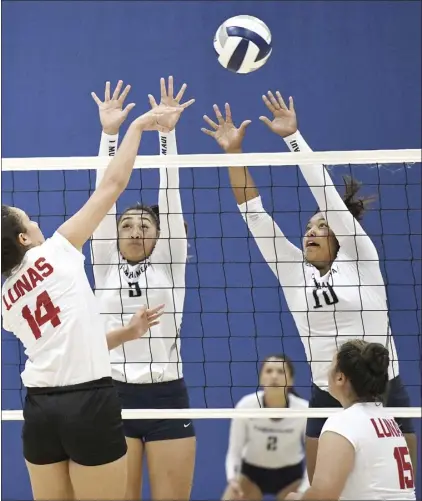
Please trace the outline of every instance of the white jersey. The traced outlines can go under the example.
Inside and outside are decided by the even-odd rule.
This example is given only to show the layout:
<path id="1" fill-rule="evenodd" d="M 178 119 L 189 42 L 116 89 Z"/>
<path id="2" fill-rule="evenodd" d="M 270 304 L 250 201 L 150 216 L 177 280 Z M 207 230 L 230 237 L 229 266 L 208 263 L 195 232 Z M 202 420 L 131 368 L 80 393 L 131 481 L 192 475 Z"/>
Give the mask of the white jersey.
<path id="1" fill-rule="evenodd" d="M 382 413 L 383 407 L 376 403 L 363 403 L 354 405 L 328 418 L 321 432 L 321 436 L 326 432 L 334 432 L 344 437 L 351 443 L 355 450 L 355 457 L 353 469 L 340 496 L 340 500 L 415 500 L 414 480 L 413 471 L 406 441 L 393 417 L 386 417 Z"/>
<path id="2" fill-rule="evenodd" d="M 179 333 L 181 325 L 185 293 L 185 271 L 187 255 L 187 242 L 179 190 L 179 170 L 162 168 L 160 172 L 159 206 L 160 218 L 160 236 L 150 257 L 144 261 L 132 266 L 124 260 L 118 249 L 117 240 L 116 206 L 115 205 L 94 233 L 91 245 L 96 297 L 100 300 L 102 313 L 105 314 L 107 327 L 111 330 L 126 325 L 141 305 L 154 306 L 165 303 L 165 311 L 160 320 L 160 324 L 151 328 L 149 332 L 139 339 L 131 341 L 111 351 L 112 372 L 113 378 L 119 381 L 131 383 L 151 383 L 175 380 L 182 377 L 182 369 Z M 160 154 L 177 154 L 175 132 L 165 135 L 160 135 Z M 114 155 L 117 143 L 117 136 L 107 136 L 103 133 L 100 150 L 100 154 Z M 97 171 L 97 187 L 102 177 L 103 172 Z"/>
<path id="3" fill-rule="evenodd" d="M 331 361 L 341 343 L 348 340 L 361 338 L 369 342 L 377 342 L 387 346 L 393 361 L 390 365 L 390 378 L 397 376 L 399 372 L 396 349 L 390 330 L 386 293 L 376 248 L 361 226 L 347 209 L 325 168 L 321 165 L 302 165 L 300 169 L 314 196 L 321 211 L 325 212 L 326 218 L 340 245 L 338 254 L 329 272 L 321 277 L 319 270 L 305 262 L 303 252 L 288 240 L 273 219 L 266 212 L 259 197 L 238 206 L 263 256 L 282 286 L 288 306 L 297 326 L 312 372 L 313 382 L 323 390 L 328 390 L 328 373 Z M 312 151 L 298 132 L 285 139 L 292 151 Z"/>
<path id="4" fill-rule="evenodd" d="M 233 419 L 231 423 L 228 452 L 226 458 L 226 473 L 228 482 L 233 479 L 241 472 L 241 465 L 243 461 L 258 468 L 277 469 L 298 464 L 304 460 L 304 438 L 306 427 L 306 417 L 302 418 L 285 418 L 278 420 L 265 418 L 261 419 Z M 235 407 L 253 409 L 265 407 L 264 402 L 264 392 L 260 391 L 243 397 Z M 309 406 L 307 401 L 289 393 L 288 398 L 289 408 L 300 409 L 305 409 Z"/>
<path id="5" fill-rule="evenodd" d="M 5 282 L 2 288 L 3 313 L 3 327 L 14 334 L 23 344 L 28 358 L 22 376 L 23 384 L 27 387 L 49 387 L 73 385 L 111 376 L 110 361 L 106 338 L 105 326 L 100 314 L 97 301 L 92 291 L 84 269 L 84 255 L 80 252 L 65 238 L 57 232 L 41 245 L 28 250 L 21 264 Z"/>

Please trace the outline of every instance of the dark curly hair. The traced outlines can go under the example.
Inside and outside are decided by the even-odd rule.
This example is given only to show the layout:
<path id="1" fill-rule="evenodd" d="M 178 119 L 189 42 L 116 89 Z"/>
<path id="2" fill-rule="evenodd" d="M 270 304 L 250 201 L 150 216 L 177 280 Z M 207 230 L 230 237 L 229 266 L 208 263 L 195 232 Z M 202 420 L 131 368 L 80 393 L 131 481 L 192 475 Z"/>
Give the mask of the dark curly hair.
<path id="1" fill-rule="evenodd" d="M 382 401 L 386 392 L 389 378 L 388 371 L 390 359 L 388 349 L 380 343 L 369 343 L 362 340 L 353 340 L 347 342 L 342 345 L 337 354 L 337 359 L 336 370 L 342 373 L 349 381 L 359 401 L 363 402 L 374 401 Z"/>
<path id="2" fill-rule="evenodd" d="M 366 197 L 359 197 L 357 196 L 362 186 L 362 183 L 351 176 L 347 176 L 343 176 L 344 186 L 344 193 L 342 197 L 345 204 L 347 208 L 357 221 L 361 221 L 368 207 L 377 197 L 373 195 Z M 321 212 L 320 208 L 318 208 L 315 213 Z"/>
<path id="3" fill-rule="evenodd" d="M 6 277 L 10 276 L 13 269 L 20 264 L 27 250 L 19 241 L 18 237 L 20 233 L 25 233 L 25 228 L 19 215 L 14 208 L 6 205 L 2 205 L 1 212 L 1 274 Z"/>

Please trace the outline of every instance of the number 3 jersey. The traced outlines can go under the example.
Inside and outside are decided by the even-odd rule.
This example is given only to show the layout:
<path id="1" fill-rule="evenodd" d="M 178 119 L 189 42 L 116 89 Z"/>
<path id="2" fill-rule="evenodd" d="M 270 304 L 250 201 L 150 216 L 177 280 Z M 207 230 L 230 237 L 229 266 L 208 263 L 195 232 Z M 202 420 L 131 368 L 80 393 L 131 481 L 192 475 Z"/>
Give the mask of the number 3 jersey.
<path id="1" fill-rule="evenodd" d="M 383 406 L 378 403 L 357 403 L 346 409 L 342 410 L 327 419 L 321 432 L 320 441 L 325 432 L 332 432 L 342 436 L 348 440 L 355 450 L 354 465 L 339 500 L 415 500 L 414 481 L 414 473 L 405 438 L 396 422 L 392 416 L 386 416 Z"/>
<path id="2" fill-rule="evenodd" d="M 105 326 L 98 307 L 98 303 L 92 291 L 84 269 L 84 255 L 80 252 L 65 238 L 57 232 L 41 245 L 30 249 L 26 254 L 21 264 L 5 282 L 2 287 L 3 319 L 3 327 L 14 334 L 23 344 L 28 358 L 22 376 L 23 384 L 27 387 L 48 387 L 65 386 L 87 382 L 111 376 L 110 361 L 106 338 Z"/>
<path id="3" fill-rule="evenodd" d="M 229 441 L 229 446 L 226 458 L 226 473 L 228 481 L 235 479 L 241 473 L 241 465 L 243 461 L 249 464 L 260 468 L 277 469 L 299 464 L 304 458 L 304 450 L 303 445 L 306 426 L 306 417 L 296 418 L 270 419 L 266 418 L 258 419 L 233 419 L 231 423 Z M 264 391 L 247 395 L 238 402 L 235 408 L 248 409 L 265 408 Z M 305 409 L 309 406 L 307 401 L 289 392 L 288 399 L 289 408 L 296 409 Z"/>
<path id="4" fill-rule="evenodd" d="M 328 371 L 333 357 L 342 342 L 355 338 L 381 343 L 390 349 L 390 378 L 397 376 L 399 372 L 396 349 L 390 330 L 386 293 L 376 248 L 361 226 L 349 212 L 323 165 L 301 165 L 300 169 L 329 225 L 339 242 L 340 248 L 330 270 L 325 276 L 321 276 L 318 269 L 304 261 L 303 252 L 287 239 L 270 215 L 265 213 L 260 196 L 238 206 L 261 253 L 282 286 L 286 301 L 296 323 L 312 372 L 313 382 L 326 392 L 328 385 Z M 298 132 L 285 139 L 291 151 L 312 151 Z"/>
<path id="5" fill-rule="evenodd" d="M 95 282 L 95 293 L 101 304 L 101 310 L 105 317 L 108 331 L 128 324 L 133 314 L 137 312 L 141 305 L 152 307 L 165 304 L 164 313 L 160 319 L 160 324 L 151 328 L 143 337 L 126 343 L 111 352 L 112 370 L 113 378 L 119 381 L 131 383 L 150 383 L 174 380 L 182 377 L 182 365 L 180 355 L 180 341 L 179 337 L 185 294 L 185 272 L 187 253 L 187 241 L 179 190 L 179 170 L 162 168 L 160 172 L 159 206 L 160 222 L 160 236 L 149 258 L 139 263 L 131 265 L 121 256 L 118 247 L 118 239 L 115 205 L 95 232 L 91 241 L 92 259 Z M 160 136 L 160 154 L 177 154 L 175 132 Z M 117 144 L 117 136 L 107 136 L 103 132 L 100 149 L 100 155 L 113 155 Z M 97 186 L 102 177 L 102 171 L 97 171 Z"/>

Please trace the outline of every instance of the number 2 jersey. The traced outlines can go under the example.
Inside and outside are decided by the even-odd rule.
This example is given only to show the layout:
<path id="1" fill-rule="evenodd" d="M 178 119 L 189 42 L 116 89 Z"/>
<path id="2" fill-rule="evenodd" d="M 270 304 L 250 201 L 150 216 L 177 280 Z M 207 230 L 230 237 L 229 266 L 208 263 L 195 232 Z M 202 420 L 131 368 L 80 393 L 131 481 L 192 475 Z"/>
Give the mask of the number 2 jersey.
<path id="1" fill-rule="evenodd" d="M 378 403 L 357 403 L 346 409 L 340 411 L 327 419 L 321 432 L 321 436 L 326 432 L 334 432 L 346 438 L 351 444 L 355 451 L 355 457 L 353 469 L 340 496 L 340 500 L 415 500 L 414 479 L 414 474 L 405 438 L 393 417 L 386 416 L 382 405 Z"/>
<path id="2" fill-rule="evenodd" d="M 91 243 L 93 269 L 95 280 L 95 294 L 98 299 L 109 331 L 126 325 L 142 305 L 153 307 L 165 303 L 164 313 L 160 319 L 160 324 L 151 328 L 143 337 L 129 342 L 111 351 L 112 373 L 114 380 L 130 383 L 150 383 L 175 380 L 182 377 L 182 364 L 180 356 L 180 332 L 185 294 L 185 271 L 187 255 L 187 240 L 179 190 L 179 169 L 161 168 L 159 194 L 160 236 L 150 256 L 142 262 L 131 265 L 121 255 L 118 248 L 118 237 L 115 205 L 94 233 Z M 168 134 L 160 134 L 160 154 L 177 154 L 175 132 Z M 109 136 L 103 133 L 100 148 L 100 154 L 113 156 L 117 146 L 118 136 Z M 97 187 L 104 173 L 97 170 Z"/>
<path id="3" fill-rule="evenodd" d="M 286 301 L 294 319 L 311 367 L 313 382 L 325 392 L 328 387 L 328 373 L 331 361 L 341 343 L 350 339 L 361 338 L 368 342 L 379 342 L 390 349 L 390 378 L 398 376 L 399 370 L 395 345 L 391 335 L 385 287 L 380 268 L 377 250 L 369 237 L 347 208 L 323 165 L 301 165 L 300 169 L 319 207 L 339 242 L 340 248 L 330 270 L 325 276 L 321 276 L 318 269 L 304 261 L 303 251 L 290 242 L 264 208 L 260 196 L 238 206 L 261 253 L 282 286 Z M 284 140 L 292 151 L 311 151 L 298 131 Z"/>
<path id="4" fill-rule="evenodd" d="M 259 419 L 233 419 L 231 423 L 229 441 L 229 446 L 226 458 L 226 473 L 228 481 L 235 479 L 241 473 L 241 465 L 243 461 L 256 467 L 270 469 L 278 469 L 299 464 L 304 460 L 304 449 L 303 445 L 306 426 L 306 417 L 300 418 L 272 419 L 265 418 Z M 264 391 L 247 395 L 238 402 L 235 408 L 250 409 L 265 408 Z M 289 408 L 296 409 L 305 409 L 309 406 L 307 401 L 289 392 L 288 398 Z"/>
<path id="5" fill-rule="evenodd" d="M 111 376 L 110 361 L 106 338 L 105 326 L 99 310 L 98 303 L 92 291 L 84 269 L 84 255 L 80 252 L 65 238 L 57 231 L 53 236 L 40 245 L 27 251 L 21 264 L 5 282 L 2 287 L 3 317 L 3 327 L 14 334 L 23 344 L 28 358 L 22 376 L 23 384 L 27 387 L 48 387 L 65 386 L 87 382 Z"/>

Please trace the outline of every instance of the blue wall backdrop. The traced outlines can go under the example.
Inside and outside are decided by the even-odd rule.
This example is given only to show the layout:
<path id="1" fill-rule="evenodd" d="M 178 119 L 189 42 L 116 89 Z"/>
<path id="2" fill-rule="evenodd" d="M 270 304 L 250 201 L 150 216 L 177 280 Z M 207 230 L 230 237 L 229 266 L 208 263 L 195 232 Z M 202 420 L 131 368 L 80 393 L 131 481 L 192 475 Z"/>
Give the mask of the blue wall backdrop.
<path id="1" fill-rule="evenodd" d="M 2 157 L 81 156 L 97 154 L 100 130 L 96 107 L 89 92 L 102 93 L 105 81 L 122 79 L 133 86 L 130 99 L 138 104 L 130 118 L 148 109 L 147 93 L 158 95 L 160 76 L 174 75 L 176 84 L 189 83 L 187 97 L 196 97 L 196 103 L 183 116 L 177 129 L 179 153 L 202 153 L 219 152 L 212 139 L 200 133 L 203 113 L 212 114 L 212 104 L 230 102 L 235 120 L 253 119 L 245 144 L 245 152 L 286 151 L 283 142 L 269 132 L 257 118 L 265 112 L 260 96 L 270 88 L 294 96 L 302 132 L 315 150 L 421 148 L 421 6 L 419 2 L 276 2 L 208 1 L 78 2 L 3 2 L 2 107 Z M 182 198 L 189 227 L 192 258 L 188 267 L 188 290 L 182 335 L 185 370 L 193 407 L 231 407 L 242 395 L 256 388 L 258 360 L 273 352 L 286 351 L 297 363 L 299 392 L 309 397 L 309 373 L 300 341 L 278 285 L 247 233 L 230 192 L 226 169 L 186 169 L 181 172 Z M 388 285 L 392 324 L 402 361 L 402 373 L 415 406 L 421 406 L 420 387 L 421 229 L 420 165 L 407 167 L 356 167 L 353 172 L 365 182 L 366 193 L 379 192 L 377 210 L 369 214 L 364 224 L 378 247 Z M 3 173 L 3 202 L 17 204 L 39 220 L 46 235 L 51 235 L 54 229 L 86 200 L 94 178 L 94 172 Z M 274 43 L 273 53 L 266 66 L 254 74 L 242 76 L 228 73 L 217 63 L 212 44 L 215 29 L 227 18 L 242 13 L 258 16 L 271 27 Z M 265 202 L 286 234 L 299 244 L 301 229 L 315 204 L 296 168 L 257 168 L 252 170 Z M 198 453 L 193 499 L 218 499 L 225 485 L 224 461 L 229 422 L 198 421 Z M 3 472 L 2 499 L 32 499 L 21 450 L 21 422 L 3 423 Z M 13 336 L 2 332 L 2 409 L 21 408 L 19 365 L 25 358 Z M 157 199 L 158 172 L 136 172 L 120 206 L 140 199 L 149 204 Z M 140 154 L 158 154 L 157 135 L 145 135 L 142 141 Z M 343 168 L 333 168 L 334 179 L 339 182 Z"/>

